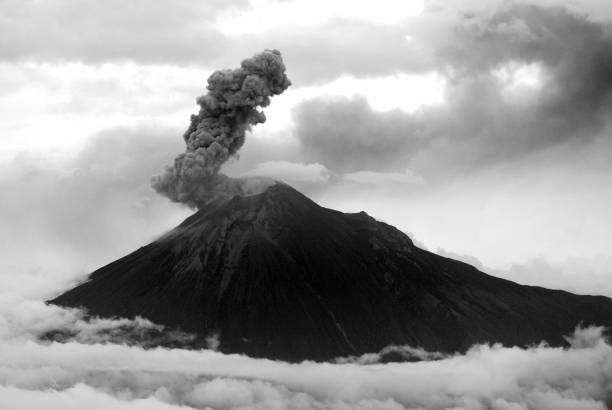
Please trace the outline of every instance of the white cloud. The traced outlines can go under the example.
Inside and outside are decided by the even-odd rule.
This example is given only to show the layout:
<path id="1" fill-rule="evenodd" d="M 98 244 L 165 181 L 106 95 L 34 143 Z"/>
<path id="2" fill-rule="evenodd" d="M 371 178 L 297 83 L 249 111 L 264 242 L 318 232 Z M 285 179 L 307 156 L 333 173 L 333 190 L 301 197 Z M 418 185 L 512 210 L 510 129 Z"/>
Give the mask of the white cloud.
<path id="1" fill-rule="evenodd" d="M 129 62 L 96 64 L 19 62 L 15 63 L 0 63 L 0 84 L 3 88 L 0 98 L 0 134 L 3 142 L 0 148 L 0 160 L 6 160 L 18 152 L 36 149 L 73 153 L 85 144 L 88 136 L 107 128 L 123 126 L 136 126 L 154 122 L 160 126 L 177 128 L 177 143 L 181 142 L 179 133 L 188 123 L 189 116 L 198 110 L 194 99 L 203 92 L 210 70 L 168 65 L 137 65 Z M 399 74 L 388 76 L 365 78 L 343 76 L 330 82 L 315 86 L 291 87 L 285 94 L 275 97 L 273 103 L 265 109 L 267 122 L 253 131 L 258 134 L 281 133 L 286 139 L 292 125 L 291 112 L 296 105 L 305 100 L 319 96 L 364 96 L 375 111 L 386 111 L 398 109 L 411 113 L 425 106 L 443 104 L 446 80 L 440 73 L 431 72 L 423 74 Z M 12 81 L 1 81 L 8 77 Z"/>
<path id="2" fill-rule="evenodd" d="M 514 61 L 501 64 L 492 71 L 493 76 L 498 80 L 501 87 L 501 93 L 507 100 L 524 105 L 528 104 L 530 100 L 534 101 L 545 86 L 548 79 L 547 73 L 542 64 L 534 62 L 530 63 L 519 63 Z"/>
<path id="3" fill-rule="evenodd" d="M 554 260 L 550 261 L 543 258 L 535 258 L 522 263 L 514 263 L 508 269 L 491 271 L 494 274 L 524 284 L 541 286 L 551 288 L 558 288 L 581 294 L 604 295 L 612 298 L 612 257 L 603 255 L 597 255 L 592 257 L 571 257 L 560 260 Z"/>
<path id="4" fill-rule="evenodd" d="M 241 5 L 242 0 L 210 0 L 203 2 L 195 2 L 191 0 L 176 0 L 171 3 L 112 0 L 105 1 L 83 0 L 76 2 L 65 0 L 28 1 L 14 0 L 1 0 L 0 5 L 3 17 L 0 21 L 0 59 L 22 60 L 33 59 L 92 61 L 142 59 L 150 62 L 167 61 L 184 61 L 193 57 L 194 50 L 209 49 L 210 56 L 223 37 L 211 24 L 220 12 L 227 8 Z"/>
<path id="5" fill-rule="evenodd" d="M 190 114 L 196 110 L 195 97 L 203 92 L 208 71 L 200 69 L 157 65 L 140 66 L 132 63 L 109 63 L 98 65 L 88 65 L 80 63 L 59 63 L 55 64 L 25 62 L 16 64 L 0 63 L 0 84 L 3 88 L 0 98 L 0 133 L 2 141 L 0 148 L 0 160 L 9 158 L 21 151 L 46 150 L 73 153 L 85 144 L 88 136 L 105 129 L 121 126 L 131 126 L 155 123 L 159 126 L 176 127 L 179 131 L 186 127 Z M 5 83 L 2 78 L 12 79 Z M 176 142 L 180 142 L 179 134 Z"/>
<path id="6" fill-rule="evenodd" d="M 366 184 L 379 185 L 419 185 L 424 183 L 423 178 L 415 174 L 409 170 L 402 173 L 396 172 L 386 172 L 360 171 L 343 174 L 342 179 L 346 181 Z"/>
<path id="7" fill-rule="evenodd" d="M 182 145 L 174 130 L 161 127 L 148 126 L 141 128 L 114 128 L 93 136 L 79 153 L 69 157 L 53 158 L 43 151 L 16 156 L 11 162 L 0 163 L 0 190 L 6 194 L 0 203 L 2 218 L 0 234 L 0 279 L 3 288 L 22 294 L 31 292 L 28 288 L 45 290 L 48 297 L 61 286 L 83 276 L 86 271 L 95 269 L 149 242 L 177 224 L 191 212 L 175 205 L 154 193 L 149 184 L 150 177 L 159 172 Z"/>
<path id="8" fill-rule="evenodd" d="M 412 74 L 402 73 L 386 76 L 360 78 L 348 75 L 341 76 L 334 80 L 323 84 L 303 87 L 293 86 L 281 95 L 274 98 L 273 104 L 265 108 L 267 121 L 256 129 L 254 133 L 277 133 L 281 132 L 286 135 L 292 132 L 293 123 L 292 112 L 295 107 L 302 102 L 319 97 L 345 97 L 350 98 L 358 96 L 365 98 L 372 109 L 379 112 L 385 112 L 398 109 L 408 113 L 413 113 L 426 107 L 444 104 L 447 79 L 437 71 L 420 74 Z"/>
<path id="9" fill-rule="evenodd" d="M 612 392 L 609 381 L 612 376 L 612 346 L 606 343 L 600 327 L 578 330 L 568 339 L 572 348 L 553 348 L 542 345 L 525 349 L 484 345 L 472 347 L 467 353 L 448 356 L 428 353 L 420 349 L 400 348 L 406 352 L 426 360 L 417 362 L 377 364 L 377 354 L 365 355 L 341 364 L 306 362 L 296 364 L 224 354 L 210 350 L 150 349 L 110 343 L 109 334 L 119 341 L 125 340 L 119 329 L 137 333 L 155 327 L 151 322 L 101 319 L 86 320 L 80 311 L 46 305 L 38 299 L 44 289 L 30 299 L 21 298 L 3 288 L 0 292 L 0 409 L 161 409 L 269 409 L 394 410 L 417 409 L 439 410 L 457 408 L 468 410 L 603 409 Z M 73 341 L 66 343 L 39 342 L 37 338 L 53 329 L 74 334 Z"/>
<path id="10" fill-rule="evenodd" d="M 540 63 L 526 63 L 509 62 L 505 63 L 493 70 L 493 75 L 499 79 L 503 84 L 505 86 L 512 89 L 522 87 L 529 87 L 531 88 L 540 86 L 542 82 L 543 69 Z"/>
<path id="11" fill-rule="evenodd" d="M 443 103 L 446 80 L 441 74 L 434 72 L 420 74 L 410 74 L 402 73 L 390 76 L 366 78 L 356 78 L 349 76 L 343 76 L 325 85 L 318 87 L 312 87 L 311 98 L 317 96 L 336 96 L 352 97 L 356 95 L 362 95 L 367 99 L 373 109 L 377 111 L 387 111 L 395 109 L 400 109 L 407 112 L 413 112 L 425 105 L 437 105 Z"/>
<path id="12" fill-rule="evenodd" d="M 241 176 L 262 176 L 276 178 L 289 183 L 312 182 L 324 182 L 329 179 L 330 174 L 326 167 L 317 163 L 304 164 L 285 161 L 269 161 L 257 165 L 256 167 Z"/>
<path id="13" fill-rule="evenodd" d="M 304 362 L 293 364 L 206 351 L 151 349 L 108 344 L 51 343 L 43 344 L 33 341 L 0 340 L 0 408 L 13 408 L 23 402 L 22 408 L 32 408 L 37 401 L 49 399 L 55 405 L 64 399 L 73 409 L 79 404 L 86 407 L 87 401 L 95 399 L 111 408 L 141 408 L 145 405 L 169 408 L 182 405 L 188 408 L 259 409 L 409 409 L 426 408 L 431 410 L 457 408 L 468 410 L 495 409 L 571 408 L 604 409 L 604 402 L 612 392 L 607 381 L 612 377 L 612 347 L 603 341 L 600 329 L 593 328 L 577 332 L 571 340 L 575 347 L 566 349 L 541 346 L 525 349 L 494 346 L 475 346 L 468 353 L 431 361 L 364 365 Z"/>

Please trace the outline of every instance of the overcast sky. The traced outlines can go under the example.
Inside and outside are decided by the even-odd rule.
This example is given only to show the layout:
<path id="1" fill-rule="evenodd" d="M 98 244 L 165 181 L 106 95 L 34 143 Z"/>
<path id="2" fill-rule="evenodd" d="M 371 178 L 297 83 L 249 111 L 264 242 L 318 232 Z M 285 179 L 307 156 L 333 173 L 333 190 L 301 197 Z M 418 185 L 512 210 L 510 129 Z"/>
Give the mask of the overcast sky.
<path id="1" fill-rule="evenodd" d="M 285 180 L 326 206 L 348 211 L 362 210 L 409 233 L 423 247 L 473 263 L 486 271 L 526 283 L 612 296 L 612 125 L 612 3 L 601 0 L 546 0 L 528 2 L 379 0 L 375 1 L 240 0 L 147 2 L 118 0 L 0 0 L 0 276 L 35 283 L 43 275 L 49 293 L 146 243 L 177 224 L 192 211 L 153 193 L 148 181 L 185 148 L 181 137 L 207 78 L 216 69 L 237 67 L 241 60 L 269 47 L 281 50 L 293 86 L 265 109 L 268 122 L 253 129 L 238 157 L 224 168 L 229 175 L 267 175 Z"/>
<path id="2" fill-rule="evenodd" d="M 207 350 L 149 349 L 106 342 L 161 329 L 146 320 L 86 318 L 84 312 L 43 303 L 87 277 L 87 273 L 154 240 L 194 211 L 154 193 L 149 181 L 185 149 L 182 137 L 213 70 L 238 67 L 241 61 L 269 47 L 281 50 L 292 86 L 264 109 L 268 120 L 249 133 L 244 148 L 222 170 L 232 176 L 265 175 L 285 180 L 325 206 L 347 211 L 362 210 L 409 233 L 418 245 L 515 281 L 612 297 L 612 2 L 608 0 L 533 0 L 510 2 L 485 0 L 0 0 L 0 410 L 163 409 L 264 409 L 403 410 L 407 409 L 522 410 L 544 409 L 601 410 L 611 406 L 612 346 L 605 342 L 602 328 L 577 329 L 568 339 L 570 348 L 475 346 L 467 352 L 432 361 L 362 365 L 378 359 L 374 352 L 339 364 L 306 362 L 294 364 L 215 352 L 215 337 Z M 71 338 L 67 343 L 40 342 L 50 330 Z"/>

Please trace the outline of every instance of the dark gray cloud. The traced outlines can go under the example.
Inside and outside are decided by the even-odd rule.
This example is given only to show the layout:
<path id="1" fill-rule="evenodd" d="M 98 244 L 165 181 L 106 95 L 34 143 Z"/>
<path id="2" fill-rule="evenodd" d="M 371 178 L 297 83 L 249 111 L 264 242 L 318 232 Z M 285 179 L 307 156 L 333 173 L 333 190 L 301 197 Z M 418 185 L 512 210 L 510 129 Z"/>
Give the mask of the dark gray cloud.
<path id="1" fill-rule="evenodd" d="M 243 57 L 267 48 L 282 50 L 287 66 L 292 67 L 291 76 L 297 86 L 329 81 L 345 73 L 358 76 L 383 75 L 406 70 L 422 70 L 431 65 L 431 58 L 426 48 L 405 39 L 407 29 L 400 24 L 388 25 L 336 17 L 327 22 L 309 26 L 287 26 L 248 35 L 234 36 L 224 34 L 215 26 L 218 17 L 230 11 L 248 11 L 251 7 L 246 0 L 219 1 L 198 1 L 188 0 L 148 3 L 114 0 L 103 2 L 88 0 L 76 2 L 65 0 L 30 1 L 0 0 L 0 7 L 3 17 L 0 21 L 0 61 L 32 60 L 39 62 L 80 61 L 93 64 L 121 61 L 131 61 L 147 64 L 195 65 L 208 68 L 232 66 L 240 62 Z"/>
<path id="2" fill-rule="evenodd" d="M 296 132 L 300 139 L 304 157 L 325 164 L 340 172 L 348 172 L 362 169 L 375 170 L 385 170 L 407 162 L 409 152 L 422 144 L 416 129 L 418 125 L 413 116 L 407 115 L 399 110 L 381 113 L 373 111 L 365 98 L 357 97 L 351 99 L 320 97 L 300 104 L 293 113 L 297 125 Z"/>
<path id="3" fill-rule="evenodd" d="M 342 99 L 309 101 L 296 108 L 295 115 L 299 137 L 308 160 L 322 163 L 331 169 L 347 170 L 413 167 L 419 173 L 430 175 L 455 173 L 509 160 L 554 145 L 569 141 L 586 142 L 598 135 L 611 119 L 612 97 L 612 36 L 610 26 L 595 22 L 561 8 L 523 5 L 512 5 L 486 16 L 462 16 L 446 28 L 447 33 L 433 38 L 431 45 L 437 60 L 436 65 L 448 78 L 445 105 L 425 107 L 414 114 L 396 112 L 386 113 L 374 112 L 361 101 Z M 500 72 L 513 70 L 522 67 L 541 70 L 541 85 L 512 91 Z"/>
<path id="4" fill-rule="evenodd" d="M 132 1 L 113 0 L 104 2 L 55 0 L 38 1 L 0 0 L 3 17 L 0 21 L 0 61 L 30 60 L 39 61 L 80 61 L 91 63 L 128 60 L 140 63 L 155 63 L 204 66 L 208 68 L 235 65 L 242 57 L 266 48 L 275 48 L 282 51 L 297 86 L 328 81 L 344 74 L 359 76 L 388 75 L 400 72 L 422 72 L 444 65 L 454 58 L 456 65 L 468 64 L 464 57 L 467 52 L 472 66 L 494 62 L 514 53 L 522 59 L 530 56 L 540 59 L 547 53 L 554 60 L 559 50 L 545 36 L 534 42 L 516 41 L 507 36 L 512 29 L 521 29 L 505 24 L 521 12 L 514 10 L 487 22 L 464 16 L 463 27 L 454 31 L 448 26 L 457 23 L 439 14 L 433 6 L 425 14 L 394 24 L 383 24 L 354 19 L 335 17 L 324 23 L 307 26 L 284 26 L 247 35 L 233 36 L 222 33 L 215 24 L 224 13 L 250 10 L 252 6 L 245 0 L 199 2 L 190 0 L 149 4 Z M 544 17 L 522 5 L 524 20 L 532 22 L 537 31 L 552 29 L 558 39 L 559 29 L 551 26 L 559 24 L 579 36 L 597 36 L 597 26 L 575 24 L 573 15 L 564 17 L 562 9 L 556 18 Z M 477 26 L 484 31 L 478 35 L 466 28 Z M 457 38 L 461 39 L 459 49 L 456 44 Z M 407 39 L 408 34 L 414 41 Z"/>
<path id="5" fill-rule="evenodd" d="M 612 26 L 591 21 L 586 17 L 572 13 L 561 7 L 542 7 L 531 5 L 513 5 L 487 18 L 467 17 L 454 29 L 454 46 L 447 45 L 441 51 L 443 61 L 448 59 L 453 68 L 459 71 L 456 77 L 467 76 L 472 77 L 486 73 L 501 63 L 512 61 L 528 63 L 541 63 L 553 76 L 540 97 L 539 104 L 534 108 L 540 122 L 550 118 L 554 120 L 564 118 L 565 122 L 550 125 L 555 134 L 562 136 L 575 133 L 578 129 L 600 127 L 604 115 L 608 115 L 612 82 Z"/>

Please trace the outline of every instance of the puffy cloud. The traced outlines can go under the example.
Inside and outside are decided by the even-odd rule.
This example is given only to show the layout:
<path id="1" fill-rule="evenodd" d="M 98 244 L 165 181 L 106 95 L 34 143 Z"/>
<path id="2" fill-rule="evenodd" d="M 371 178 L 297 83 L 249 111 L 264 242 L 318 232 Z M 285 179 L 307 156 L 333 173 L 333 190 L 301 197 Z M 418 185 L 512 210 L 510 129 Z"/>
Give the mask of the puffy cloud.
<path id="1" fill-rule="evenodd" d="M 114 408 L 140 408 L 148 404 L 152 408 L 216 408 L 239 409 L 247 408 L 346 409 L 439 409 L 458 408 L 478 410 L 485 408 L 500 409 L 565 408 L 604 409 L 611 393 L 608 381 L 612 375 L 612 347 L 603 340 L 601 328 L 577 329 L 569 339 L 574 348 L 552 348 L 542 345 L 525 349 L 483 345 L 474 347 L 464 355 L 446 357 L 431 361 L 378 364 L 341 363 L 337 364 L 307 362 L 292 364 L 218 353 L 209 350 L 193 351 L 160 348 L 145 350 L 138 347 L 112 344 L 46 343 L 3 338 L 0 342 L 0 407 L 4 408 L 23 403 L 23 409 L 49 397 L 55 405 L 59 397 L 75 408 L 95 399 Z"/>
<path id="2" fill-rule="evenodd" d="M 0 58 L 4 61 L 26 60 L 45 61 L 80 61 L 91 63 L 128 60 L 148 64 L 204 64 L 208 67 L 234 65 L 244 56 L 265 48 L 276 48 L 282 50 L 297 85 L 319 83 L 332 80 L 343 74 L 351 74 L 358 77 L 391 75 L 403 72 L 424 72 L 440 66 L 439 55 L 445 55 L 447 50 L 439 50 L 440 41 L 445 42 L 454 37 L 453 27 L 457 22 L 448 15 L 469 14 L 473 8 L 491 10 L 502 2 L 465 2 L 440 5 L 429 1 L 423 13 L 415 17 L 408 17 L 412 2 L 389 1 L 393 7 L 372 6 L 367 2 L 336 9 L 334 18 L 315 19 L 312 25 L 290 24 L 305 19 L 304 14 L 287 2 L 249 2 L 245 0 L 196 2 L 189 0 L 146 5 L 133 1 L 96 2 L 91 0 L 76 3 L 64 0 L 30 1 L 4 0 L 0 4 L 4 17 L 0 23 Z M 235 36 L 223 33 L 223 22 L 239 23 L 246 30 L 258 26 L 257 32 Z M 578 10 L 594 11 L 594 17 L 600 17 L 602 6 L 591 0 L 580 0 L 586 6 Z M 283 8 L 293 16 L 286 20 L 264 11 L 266 6 Z M 235 16 L 264 14 L 265 18 L 242 22 Z M 318 9 L 305 2 L 298 3 L 307 4 L 309 11 L 316 14 Z M 323 15 L 334 7 L 326 2 Z M 375 18 L 378 14 L 393 18 Z M 478 8 L 469 3 L 481 3 Z"/>
<path id="3" fill-rule="evenodd" d="M 170 410 L 191 409 L 191 407 L 169 404 L 165 403 L 154 396 L 142 399 L 129 400 L 124 397 L 115 397 L 84 384 L 78 384 L 73 387 L 60 391 L 48 389 L 44 390 L 36 390 L 6 386 L 0 386 L 0 408 L 11 409 L 18 405 L 21 410 L 55 410 L 59 409 L 72 410 L 80 410 L 85 407 L 94 410 Z M 163 395 L 161 388 L 159 395 Z"/>
<path id="4" fill-rule="evenodd" d="M 155 348 L 145 349 L 133 343 L 151 340 L 141 336 L 154 336 L 159 327 L 145 320 L 101 319 L 86 317 L 81 311 L 43 304 L 38 298 L 46 292 L 40 289 L 31 299 L 20 298 L 2 289 L 0 296 L 0 408 L 78 408 L 98 408 L 223 409 L 364 409 L 436 409 L 462 408 L 467 410 L 496 409 L 604 409 L 612 394 L 609 383 L 612 373 L 612 347 L 605 341 L 602 328 L 577 329 L 568 339 L 569 348 L 553 348 L 542 345 L 526 348 L 481 345 L 472 347 L 467 353 L 448 356 L 407 346 L 391 346 L 383 351 L 356 358 L 344 358 L 335 363 L 304 362 L 295 364 L 224 354 L 210 350 L 192 350 Z M 55 329 L 71 336 L 68 343 L 50 342 L 46 336 Z M 382 364 L 388 354 L 421 361 Z"/>
<path id="5" fill-rule="evenodd" d="M 333 170 L 343 172 L 352 172 L 363 170 L 385 171 L 398 163 L 407 162 L 409 151 L 417 146 L 425 143 L 418 135 L 413 117 L 398 110 L 387 112 L 375 112 L 364 98 L 356 97 L 350 99 L 341 97 L 331 98 L 320 97 L 302 103 L 295 109 L 296 132 L 300 140 L 303 154 L 308 160 L 319 162 Z"/>
<path id="6" fill-rule="evenodd" d="M 467 353 L 447 356 L 408 346 L 390 346 L 382 351 L 355 358 L 342 358 L 336 363 L 301 362 L 296 364 L 224 354 L 210 350 L 192 350 L 155 348 L 143 349 L 137 343 L 148 342 L 161 329 L 146 320 L 102 319 L 87 317 L 83 312 L 45 304 L 39 300 L 48 292 L 47 287 L 34 290 L 30 298 L 22 298 L 6 287 L 0 290 L 0 408 L 49 409 L 59 408 L 178 409 L 252 409 L 383 409 L 396 410 L 461 408 L 466 410 L 499 409 L 605 409 L 612 396 L 609 381 L 612 376 L 612 347 L 605 340 L 602 328 L 577 329 L 568 339 L 569 348 L 551 348 L 544 344 L 528 348 L 481 345 L 472 347 Z M 70 336 L 67 343 L 50 342 L 48 335 L 55 330 Z M 387 355 L 421 361 L 383 364 Z M 46 277 L 48 285 L 58 278 Z"/>
<path id="7" fill-rule="evenodd" d="M 145 319 L 138 317 L 134 319 L 120 319 L 92 318 L 87 316 L 86 312 L 78 309 L 66 309 L 51 305 L 46 305 L 41 301 L 29 299 L 3 292 L 0 296 L 0 306 L 4 312 L 0 319 L 0 338 L 13 341 L 42 340 L 51 341 L 74 342 L 90 344 L 111 342 L 144 347 L 159 346 L 184 346 L 191 342 L 195 336 L 184 332 L 174 330 L 170 331 Z M 209 346 L 216 348 L 212 339 Z"/>
<path id="8" fill-rule="evenodd" d="M 610 122 L 612 94 L 612 30 L 609 25 L 595 22 L 561 8 L 526 5 L 509 5 L 489 14 L 465 15 L 444 23 L 440 28 L 442 34 L 432 35 L 430 31 L 417 32 L 416 40 L 427 41 L 434 51 L 436 66 L 447 78 L 445 104 L 421 107 L 416 113 L 390 112 L 374 112 L 362 99 L 317 99 L 303 103 L 295 109 L 296 131 L 308 160 L 322 163 L 331 169 L 356 172 L 358 166 L 375 171 L 411 168 L 426 177 L 446 177 L 515 159 L 546 148 L 567 142 L 588 143 L 599 135 Z"/>
<path id="9" fill-rule="evenodd" d="M 390 361 L 425 361 L 442 359 L 450 356 L 439 352 L 431 352 L 427 351 L 422 348 L 417 348 L 407 345 L 390 345 L 385 347 L 376 353 L 366 353 L 360 356 L 356 356 L 340 357 L 335 359 L 335 363 L 355 363 L 363 365 L 382 363 Z"/>

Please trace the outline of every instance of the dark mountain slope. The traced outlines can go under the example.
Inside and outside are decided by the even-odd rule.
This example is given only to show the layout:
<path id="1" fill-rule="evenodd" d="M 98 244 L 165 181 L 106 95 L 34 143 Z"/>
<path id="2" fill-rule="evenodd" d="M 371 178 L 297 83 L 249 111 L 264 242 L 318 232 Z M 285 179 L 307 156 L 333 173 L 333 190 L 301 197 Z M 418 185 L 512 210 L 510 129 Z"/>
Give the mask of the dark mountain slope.
<path id="1" fill-rule="evenodd" d="M 612 326 L 612 300 L 604 297 L 578 296 L 565 292 L 521 285 L 485 274 L 469 265 L 419 249 L 402 232 L 363 213 L 347 214 L 321 207 L 287 185 L 278 183 L 261 194 L 215 202 L 200 210 L 162 238 L 92 273 L 89 280 L 50 302 L 65 306 L 84 306 L 92 315 L 130 317 L 139 315 L 160 324 L 199 335 L 193 347 L 203 346 L 205 337 L 217 333 L 220 337 L 220 351 L 296 361 L 305 359 L 324 360 L 336 357 L 377 351 L 388 344 L 408 344 L 432 350 L 451 351 L 463 350 L 477 342 L 501 342 L 508 345 L 524 345 L 545 340 L 554 345 L 564 344 L 563 335 L 570 333 L 578 323 Z"/>

